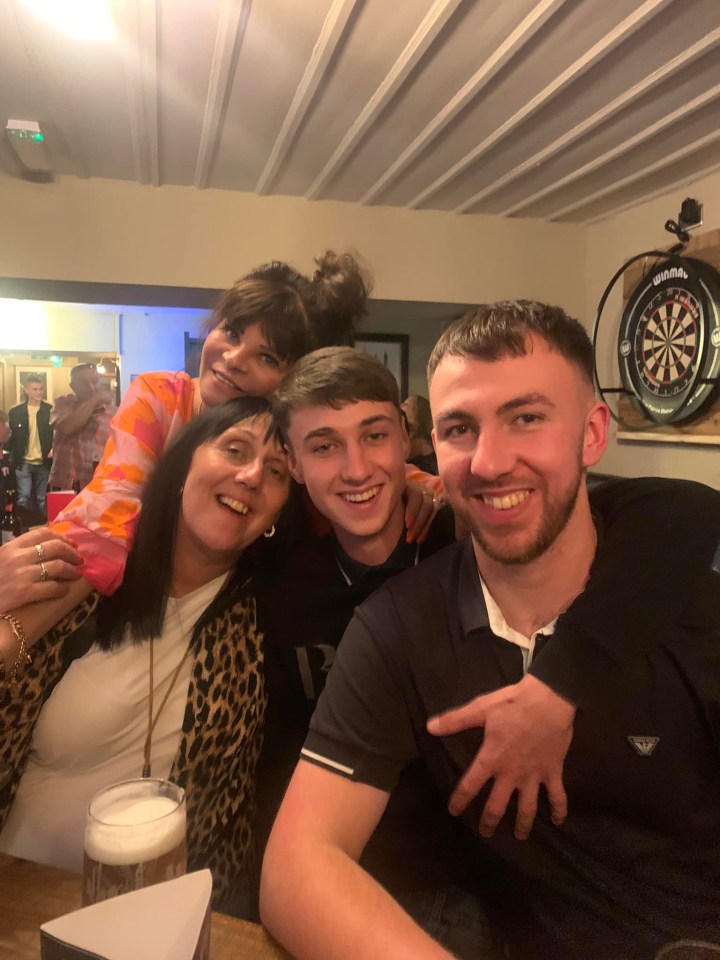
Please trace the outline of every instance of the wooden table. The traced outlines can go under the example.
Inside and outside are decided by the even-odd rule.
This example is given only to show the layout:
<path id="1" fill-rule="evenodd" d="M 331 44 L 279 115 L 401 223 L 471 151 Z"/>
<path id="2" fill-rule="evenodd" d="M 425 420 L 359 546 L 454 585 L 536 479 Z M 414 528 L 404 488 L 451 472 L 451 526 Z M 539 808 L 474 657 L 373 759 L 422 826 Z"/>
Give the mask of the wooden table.
<path id="1" fill-rule="evenodd" d="M 25 861 L 0 853 L 0 958 L 16 960 L 40 960 L 40 941 L 39 928 L 43 923 L 79 908 L 81 899 L 81 877 L 59 869 Z M 211 927 L 211 960 L 290 960 L 289 955 L 272 941 L 261 926 L 213 912 Z"/>

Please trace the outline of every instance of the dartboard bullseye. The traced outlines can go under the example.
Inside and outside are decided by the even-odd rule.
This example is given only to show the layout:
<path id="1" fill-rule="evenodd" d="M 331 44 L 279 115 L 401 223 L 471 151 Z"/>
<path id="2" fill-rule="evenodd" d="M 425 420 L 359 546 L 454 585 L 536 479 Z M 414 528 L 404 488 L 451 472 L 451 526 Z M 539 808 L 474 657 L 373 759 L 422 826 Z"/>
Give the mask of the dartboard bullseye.
<path id="1" fill-rule="evenodd" d="M 680 422 L 696 415 L 717 395 L 720 370 L 720 275 L 708 264 L 687 258 L 674 258 L 645 277 L 629 298 L 622 318 L 618 343 L 618 356 L 623 382 L 640 411 L 656 423 Z"/>

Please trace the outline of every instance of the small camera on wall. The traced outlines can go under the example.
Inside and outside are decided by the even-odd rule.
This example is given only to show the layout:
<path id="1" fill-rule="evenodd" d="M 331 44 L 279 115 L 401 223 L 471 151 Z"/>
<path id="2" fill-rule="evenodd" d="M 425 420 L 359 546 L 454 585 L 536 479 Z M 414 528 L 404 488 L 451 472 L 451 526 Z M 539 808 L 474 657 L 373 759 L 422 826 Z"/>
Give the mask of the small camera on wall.
<path id="1" fill-rule="evenodd" d="M 703 221 L 703 204 L 693 198 L 688 197 L 683 200 L 677 221 L 669 220 L 665 222 L 665 230 L 673 234 L 678 237 L 682 244 L 687 244 L 689 240 L 689 231 L 702 225 Z"/>
<path id="2" fill-rule="evenodd" d="M 693 229 L 702 225 L 703 221 L 703 204 L 692 198 L 687 197 L 682 203 L 680 212 L 678 216 L 678 222 L 681 227 L 687 230 Z"/>

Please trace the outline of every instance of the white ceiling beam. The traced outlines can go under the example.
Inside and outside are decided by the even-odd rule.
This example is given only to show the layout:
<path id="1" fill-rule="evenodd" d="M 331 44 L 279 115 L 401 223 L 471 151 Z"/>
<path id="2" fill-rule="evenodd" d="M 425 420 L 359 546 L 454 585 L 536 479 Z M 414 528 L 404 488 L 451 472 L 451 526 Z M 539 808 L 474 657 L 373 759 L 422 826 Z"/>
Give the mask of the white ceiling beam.
<path id="1" fill-rule="evenodd" d="M 125 40 L 123 44 L 131 139 L 136 181 L 145 184 L 159 186 L 158 74 L 158 53 L 157 6 L 156 0 L 136 0 L 118 8 L 118 14 L 123 17 L 122 30 Z"/>
<path id="2" fill-rule="evenodd" d="M 255 189 L 257 194 L 266 194 L 279 170 L 299 128 L 307 113 L 345 30 L 348 21 L 359 0 L 334 0 L 325 20 L 318 39 L 297 90 Z"/>
<path id="3" fill-rule="evenodd" d="M 194 178 L 194 186 L 198 188 L 206 187 L 217 148 L 233 80 L 238 55 L 242 44 L 251 6 L 251 0 L 222 0 L 211 64 L 209 82 Z"/>
<path id="4" fill-rule="evenodd" d="M 632 137 L 625 139 L 613 148 L 593 158 L 593 159 L 501 212 L 500 216 L 512 216 L 546 196 L 561 190 L 565 186 L 589 174 L 640 145 L 691 113 L 701 108 L 720 96 L 720 83 L 710 88 L 642 130 Z"/>
<path id="5" fill-rule="evenodd" d="M 645 0 L 636 10 L 596 43 L 541 91 L 480 143 L 422 191 L 406 205 L 410 208 L 418 208 L 508 135 L 515 131 L 517 127 L 569 85 L 606 56 L 659 11 L 661 7 L 667 4 L 669 0 Z"/>
<path id="6" fill-rule="evenodd" d="M 720 162 L 716 162 L 708 166 L 692 172 L 692 174 L 684 176 L 672 183 L 646 193 L 639 194 L 630 201 L 617 207 L 608 210 L 588 220 L 581 222 L 587 226 L 592 226 L 625 212 L 638 206 L 668 194 L 674 190 L 682 188 L 683 192 L 690 192 L 699 180 L 720 171 Z M 689 181 L 688 176 L 692 177 Z"/>
<path id="7" fill-rule="evenodd" d="M 315 199 L 347 160 L 361 139 L 376 121 L 389 102 L 399 91 L 410 73 L 425 54 L 443 28 L 464 0 L 434 0 L 433 4 L 409 42 L 399 56 L 393 67 L 373 94 L 304 196 L 308 199 Z"/>
<path id="8" fill-rule="evenodd" d="M 46 133 L 48 125 L 52 125 L 57 138 L 61 139 L 69 159 L 73 165 L 72 174 L 81 178 L 88 178 L 90 174 L 87 159 L 79 131 L 79 126 L 68 97 L 55 78 L 62 75 L 63 44 L 58 43 L 40 47 L 36 40 L 32 40 L 36 33 L 30 20 L 30 14 L 19 11 L 17 0 L 13 0 L 13 11 L 32 71 L 35 77 L 44 102 L 43 117 L 26 119 L 43 119 Z M 53 147 L 53 137 L 48 141 L 48 149 L 52 161 Z M 51 84 L 47 79 L 47 75 L 53 78 Z"/>
<path id="9" fill-rule="evenodd" d="M 715 129 L 710 133 L 690 143 L 685 144 L 677 150 L 663 157 L 654 163 L 645 166 L 639 171 L 615 181 L 611 184 L 547 214 L 541 218 L 545 220 L 556 220 L 577 209 L 646 177 L 651 174 L 668 166 L 707 146 L 720 139 L 720 129 Z"/>
<path id="10" fill-rule="evenodd" d="M 455 213 L 465 213 L 486 198 L 514 181 L 526 173 L 535 169 L 576 141 L 591 132 L 615 114 L 689 64 L 720 42 L 720 28 L 717 28 L 675 57 L 663 64 L 614 100 L 601 108 L 548 145 L 479 191 L 454 209 Z"/>
<path id="11" fill-rule="evenodd" d="M 447 126 L 488 84 L 498 72 L 515 57 L 547 21 L 568 0 L 540 0 L 534 8 L 489 57 L 479 69 L 433 118 L 383 174 L 358 201 L 362 204 L 371 204 L 377 199 Z"/>

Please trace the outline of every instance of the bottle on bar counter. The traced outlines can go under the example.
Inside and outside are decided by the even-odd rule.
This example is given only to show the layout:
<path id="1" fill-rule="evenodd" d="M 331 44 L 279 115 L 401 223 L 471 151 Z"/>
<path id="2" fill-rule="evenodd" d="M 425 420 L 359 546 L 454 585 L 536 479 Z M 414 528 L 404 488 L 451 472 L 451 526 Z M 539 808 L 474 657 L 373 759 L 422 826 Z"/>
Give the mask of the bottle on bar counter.
<path id="1" fill-rule="evenodd" d="M 16 497 L 16 493 L 14 489 L 8 489 L 6 492 L 6 499 L 4 515 L 0 529 L 1 533 L 1 542 L 3 545 L 13 539 L 20 536 L 22 531 L 20 521 L 15 512 Z"/>

